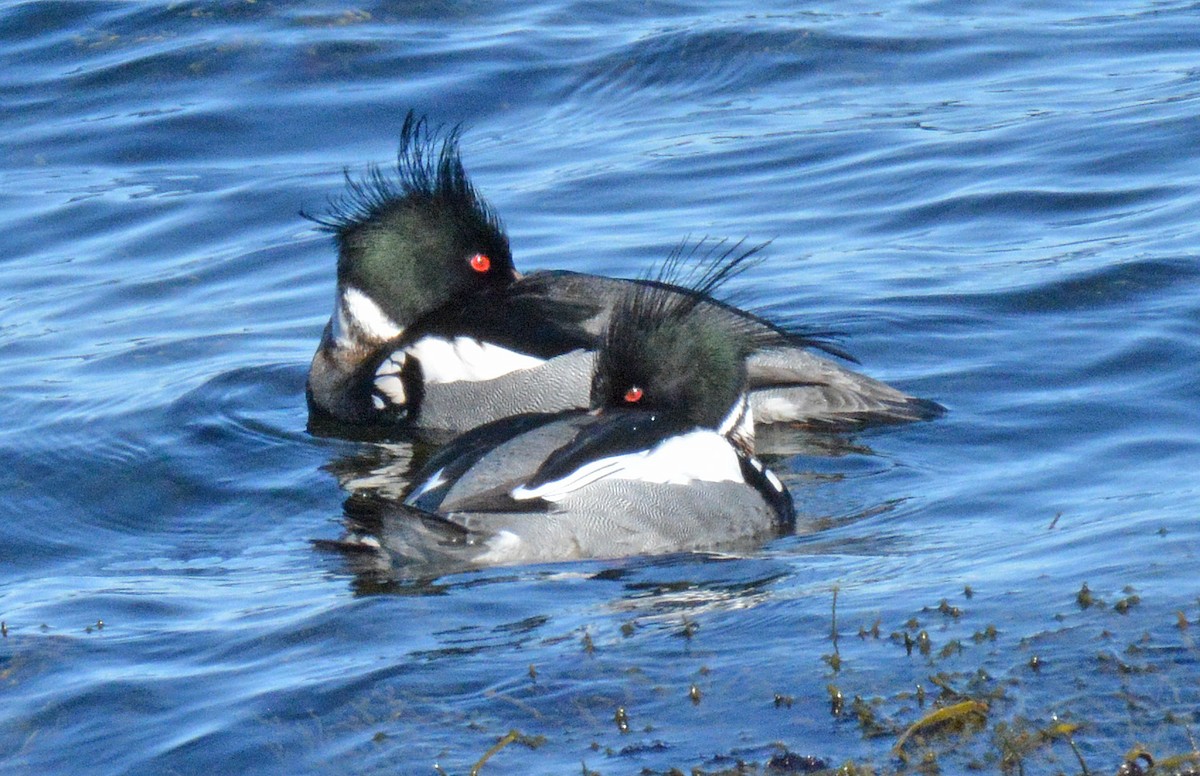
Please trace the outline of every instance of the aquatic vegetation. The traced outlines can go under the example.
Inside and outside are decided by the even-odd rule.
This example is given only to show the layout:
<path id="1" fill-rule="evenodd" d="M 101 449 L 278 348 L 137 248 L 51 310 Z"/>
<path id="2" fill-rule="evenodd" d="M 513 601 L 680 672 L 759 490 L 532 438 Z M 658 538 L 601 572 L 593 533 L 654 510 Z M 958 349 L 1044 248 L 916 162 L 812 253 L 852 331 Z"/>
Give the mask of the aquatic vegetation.
<path id="1" fill-rule="evenodd" d="M 933 710 L 907 728 L 897 740 L 891 752 L 905 762 L 908 758 L 905 748 L 906 743 L 911 739 L 922 741 L 927 740 L 934 735 L 943 736 L 953 733 L 971 733 L 980 731 L 986 724 L 988 708 L 987 704 L 980 701 L 966 700 Z"/>
<path id="2" fill-rule="evenodd" d="M 903 620 L 891 638 L 882 638 L 884 617 L 850 627 L 860 638 L 845 642 L 837 622 L 841 597 L 829 608 L 829 638 L 839 659 L 836 667 L 828 654 L 806 657 L 797 664 L 826 674 L 822 702 L 836 729 L 854 732 L 873 756 L 865 756 L 846 739 L 830 739 L 831 749 L 799 752 L 784 741 L 731 750 L 708 761 L 684 763 L 665 770 L 643 770 L 645 774 L 741 775 L 809 774 L 838 775 L 960 772 L 979 769 L 1020 776 L 1053 770 L 1065 774 L 1115 773 L 1119 776 L 1190 776 L 1200 772 L 1200 758 L 1189 730 L 1197 721 L 1194 713 L 1170 703 L 1160 709 L 1169 726 L 1185 737 L 1194 751 L 1180 753 L 1161 740 L 1153 746 L 1136 741 L 1121 760 L 1094 763 L 1094 737 L 1112 735 L 1111 711 L 1071 702 L 1071 682 L 1078 683 L 1077 671 L 1061 655 L 1085 635 L 1113 643 L 1090 658 L 1090 681 L 1114 680 L 1125 687 L 1130 702 L 1146 708 L 1145 689 L 1128 683 L 1173 672 L 1171 660 L 1196 661 L 1196 646 L 1184 643 L 1185 653 L 1164 652 L 1159 638 L 1133 625 L 1132 641 L 1117 650 L 1123 623 L 1135 613 L 1107 606 L 1081 608 L 1067 629 L 1047 629 L 1015 612 L 1000 626 L 993 622 L 980 623 L 973 609 L 981 605 L 996 614 L 988 595 L 975 591 L 957 603 L 945 599 Z M 626 691 L 627 702 L 610 706 L 610 723 L 627 743 L 619 746 L 595 744 L 583 772 L 598 775 L 624 772 L 619 763 L 625 758 L 653 751 L 668 757 L 673 748 L 660 735 L 653 711 Z M 706 650 L 706 615 L 687 610 L 675 620 L 653 627 L 655 615 L 625 621 L 605 654 L 631 638 L 677 637 L 686 632 L 685 647 Z M 680 693 L 693 708 L 730 709 L 737 682 L 722 681 L 720 671 L 704 666 L 705 692 L 694 678 L 676 677 Z M 813 708 L 813 700 L 780 688 L 763 700 L 786 718 Z M 651 687 L 668 677 L 648 674 L 638 666 L 624 667 L 625 686 L 648 682 Z M 874 668 L 888 665 L 893 673 L 907 662 L 916 681 L 904 688 Z M 593 655 L 602 652 L 600 634 L 587 628 Z M 944 625 L 934 630 L 922 620 L 931 613 L 944 617 Z M 557 746 L 553 732 L 544 729 L 539 745 Z M 646 722 L 640 729 L 631 724 L 634 714 Z M 1175 622 L 1168 622 L 1174 633 L 1187 635 Z M 1140 595 L 1126 588 L 1125 597 Z M 1069 622 L 1055 617 L 1051 625 Z M 606 702 L 597 697 L 590 707 Z M 505 738 L 505 745 L 522 740 Z"/>

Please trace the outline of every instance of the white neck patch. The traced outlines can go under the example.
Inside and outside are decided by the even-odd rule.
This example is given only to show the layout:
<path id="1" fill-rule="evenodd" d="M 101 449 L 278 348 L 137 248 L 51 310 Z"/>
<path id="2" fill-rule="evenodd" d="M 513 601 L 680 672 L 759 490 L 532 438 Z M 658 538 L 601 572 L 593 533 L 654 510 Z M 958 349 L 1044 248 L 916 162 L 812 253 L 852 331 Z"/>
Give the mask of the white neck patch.
<path id="1" fill-rule="evenodd" d="M 720 424 L 718 431 L 721 435 L 741 445 L 748 451 L 752 451 L 754 446 L 754 420 L 753 411 L 746 394 L 743 393 Z"/>
<path id="2" fill-rule="evenodd" d="M 721 435 L 726 436 L 745 430 L 748 424 L 752 430 L 753 424 L 752 415 L 746 395 L 742 394 L 719 425 L 718 431 Z"/>
<path id="3" fill-rule="evenodd" d="M 545 360 L 520 353 L 470 337 L 460 336 L 451 340 L 435 337 L 422 337 L 404 350 L 420 361 L 424 382 L 431 384 L 460 382 L 475 382 L 495 379 L 510 373 L 543 365 Z"/>
<path id="4" fill-rule="evenodd" d="M 515 500 L 538 498 L 553 502 L 561 501 L 585 486 L 604 479 L 619 479 L 664 484 L 688 484 L 695 481 L 718 482 L 728 481 L 739 482 L 744 481 L 737 453 L 726 438 L 713 430 L 699 429 L 682 435 L 670 437 L 649 450 L 598 459 L 583 466 L 562 478 L 534 488 L 520 486 L 511 492 Z"/>
<path id="5" fill-rule="evenodd" d="M 403 327 L 399 326 L 368 296 L 356 288 L 347 286 L 337 301 L 333 321 L 333 337 L 340 346 L 349 346 L 363 342 L 376 343 L 391 340 L 403 333 Z"/>

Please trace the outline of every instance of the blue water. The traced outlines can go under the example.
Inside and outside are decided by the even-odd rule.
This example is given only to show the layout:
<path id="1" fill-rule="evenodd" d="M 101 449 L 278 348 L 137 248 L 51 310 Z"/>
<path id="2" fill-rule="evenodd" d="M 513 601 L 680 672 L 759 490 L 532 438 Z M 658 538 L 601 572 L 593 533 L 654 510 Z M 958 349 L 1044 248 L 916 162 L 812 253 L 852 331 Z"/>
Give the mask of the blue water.
<path id="1" fill-rule="evenodd" d="M 650 773 L 765 769 L 782 751 L 889 772 L 906 767 L 892 749 L 906 728 L 940 703 L 968 697 L 988 704 L 984 729 L 905 743 L 913 763 L 930 751 L 946 772 L 1081 772 L 1112 773 L 1135 744 L 1162 758 L 1191 751 L 1200 719 L 1200 387 L 1200 4 L 1160 2 L 787 2 L 293 3 L 227 2 L 23 2 L 0 6 L 0 612 L 0 774 L 465 773 L 513 728 L 523 735 L 483 763 L 481 774 Z M 342 190 L 342 172 L 390 159 L 407 109 L 464 126 L 464 158 L 477 186 L 505 219 L 518 265 L 638 275 L 687 235 L 772 240 L 768 260 L 734 284 L 741 300 L 776 317 L 838 331 L 865 371 L 950 408 L 937 422 L 840 434 L 779 431 L 768 439 L 803 516 L 802 530 L 744 558 L 668 557 L 491 570 L 421 581 L 388 578 L 312 541 L 337 538 L 348 491 L 401 489 L 410 448 L 316 438 L 305 433 L 304 373 L 333 301 L 334 248 L 298 211 L 319 212 Z M 1080 725 L 1070 736 L 1036 738 L 1058 721 Z M 856 695 L 875 714 L 874 728 L 851 709 Z M 931 649 L 904 648 L 924 630 Z M 1083 583 L 1102 604 L 1079 605 Z"/>

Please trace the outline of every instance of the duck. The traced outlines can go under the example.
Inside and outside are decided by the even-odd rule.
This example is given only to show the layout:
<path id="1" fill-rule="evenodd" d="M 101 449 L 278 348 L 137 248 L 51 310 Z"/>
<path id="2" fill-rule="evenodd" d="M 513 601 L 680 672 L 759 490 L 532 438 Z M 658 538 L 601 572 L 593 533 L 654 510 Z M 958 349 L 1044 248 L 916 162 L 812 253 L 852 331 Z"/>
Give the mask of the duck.
<path id="1" fill-rule="evenodd" d="M 313 356 L 306 384 L 310 432 L 336 436 L 385 435 L 417 429 L 452 435 L 506 416 L 588 407 L 594 362 L 614 310 L 631 289 L 646 286 L 688 297 L 704 292 L 646 278 L 624 279 L 564 270 L 541 270 L 523 274 L 516 269 L 503 222 L 470 181 L 460 156 L 461 127 L 437 127 L 410 111 L 402 126 L 395 170 L 372 167 L 359 179 L 346 173 L 346 190 L 324 215 L 303 214 L 333 236 L 338 250 L 334 309 Z M 854 363 L 853 357 L 823 337 L 792 333 L 781 343 L 769 335 L 779 329 L 768 320 L 710 297 L 701 302 L 729 325 L 759 330 L 764 343 L 748 355 L 749 398 L 757 422 L 835 428 L 936 419 L 946 410 L 934 401 L 914 397 L 838 363 L 834 358 Z M 763 245 L 740 253 L 741 243 L 698 241 L 677 260 L 739 256 L 721 266 L 728 277 L 759 261 Z"/>
<path id="2" fill-rule="evenodd" d="M 790 335 L 784 330 L 759 326 L 753 320 L 729 315 L 707 301 L 709 292 L 745 257 L 741 253 L 706 264 L 697 286 L 682 294 L 677 284 L 627 284 L 613 307 L 594 358 L 587 406 L 552 412 L 523 413 L 498 419 L 463 433 L 433 454 L 413 478 L 409 494 L 379 519 L 372 545 L 398 565 L 423 563 L 454 569 L 685 552 L 731 552 L 757 546 L 793 529 L 796 517 L 792 496 L 782 480 L 754 455 L 754 422 L 747 367 L 747 356 L 763 347 L 788 347 Z"/>

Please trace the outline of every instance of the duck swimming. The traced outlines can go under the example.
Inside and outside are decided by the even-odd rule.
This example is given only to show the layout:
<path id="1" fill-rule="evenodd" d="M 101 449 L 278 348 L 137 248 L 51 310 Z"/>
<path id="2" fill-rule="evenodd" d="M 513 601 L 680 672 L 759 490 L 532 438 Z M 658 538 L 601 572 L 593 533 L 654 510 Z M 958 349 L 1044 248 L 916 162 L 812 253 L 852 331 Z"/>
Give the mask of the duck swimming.
<path id="1" fill-rule="evenodd" d="M 667 284 L 628 284 L 615 304 L 594 359 L 587 408 L 510 416 L 469 430 L 436 453 L 420 471 L 403 503 L 388 511 L 380 524 L 379 547 L 395 560 L 473 566 L 691 551 L 719 551 L 760 543 L 791 529 L 795 518 L 792 499 L 782 482 L 753 455 L 753 408 L 748 396 L 747 357 L 760 347 L 789 347 L 789 334 L 709 305 L 707 293 L 746 257 L 717 255 L 691 294 Z"/>
<path id="2" fill-rule="evenodd" d="M 327 215 L 313 219 L 334 235 L 338 250 L 335 308 L 311 363 L 306 389 L 311 429 L 349 435 L 363 430 L 438 429 L 456 432 L 520 412 L 548 412 L 588 406 L 594 362 L 614 310 L 631 289 L 653 284 L 661 294 L 676 293 L 691 298 L 696 292 L 656 281 L 620 279 L 560 270 L 542 270 L 523 275 L 516 270 L 501 220 L 471 184 L 461 161 L 458 130 L 438 131 L 410 113 L 403 125 L 395 175 L 373 168 L 363 180 L 348 179 L 348 190 Z M 791 336 L 782 344 L 770 336 L 776 327 L 761 318 L 712 299 L 704 299 L 707 315 L 761 333 L 761 341 L 748 356 L 749 399 L 757 422 L 836 426 L 927 420 L 945 412 L 936 402 L 915 398 L 837 363 L 826 355 L 849 357 L 820 338 Z"/>

